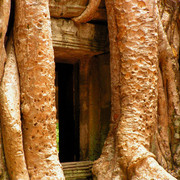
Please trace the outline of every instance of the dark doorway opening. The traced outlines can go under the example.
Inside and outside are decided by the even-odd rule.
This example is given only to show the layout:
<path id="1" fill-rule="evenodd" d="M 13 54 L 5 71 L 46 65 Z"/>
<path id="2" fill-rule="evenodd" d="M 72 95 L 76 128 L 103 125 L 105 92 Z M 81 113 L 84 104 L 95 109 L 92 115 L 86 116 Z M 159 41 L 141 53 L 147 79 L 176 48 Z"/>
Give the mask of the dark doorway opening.
<path id="1" fill-rule="evenodd" d="M 68 64 L 56 63 L 56 85 L 58 88 L 58 103 L 57 107 L 59 123 L 59 157 L 61 162 L 67 162 L 78 161 L 79 159 L 79 72 L 79 68 L 78 64 Z"/>

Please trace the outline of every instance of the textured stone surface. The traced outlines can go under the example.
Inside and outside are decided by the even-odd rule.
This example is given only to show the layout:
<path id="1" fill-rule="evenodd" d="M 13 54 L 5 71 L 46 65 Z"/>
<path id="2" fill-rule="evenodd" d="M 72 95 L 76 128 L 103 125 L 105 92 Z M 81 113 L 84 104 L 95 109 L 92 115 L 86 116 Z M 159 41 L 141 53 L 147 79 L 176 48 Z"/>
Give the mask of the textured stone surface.
<path id="1" fill-rule="evenodd" d="M 105 25 L 91 24 L 89 23 L 76 25 L 72 20 L 62 19 L 57 19 L 51 18 L 52 30 L 53 45 L 55 53 L 56 61 L 57 62 L 67 62 L 74 63 L 83 58 L 86 56 L 92 56 L 94 55 L 101 54 L 108 50 L 108 41 L 107 28 Z"/>
<path id="2" fill-rule="evenodd" d="M 100 156 L 105 139 L 106 139 L 109 128 L 110 118 L 111 102 L 110 81 L 110 77 L 109 54 L 102 54 L 104 55 L 95 56 L 91 59 L 90 63 L 89 88 L 89 150 L 88 155 L 90 160 L 94 161 L 95 160 Z"/>

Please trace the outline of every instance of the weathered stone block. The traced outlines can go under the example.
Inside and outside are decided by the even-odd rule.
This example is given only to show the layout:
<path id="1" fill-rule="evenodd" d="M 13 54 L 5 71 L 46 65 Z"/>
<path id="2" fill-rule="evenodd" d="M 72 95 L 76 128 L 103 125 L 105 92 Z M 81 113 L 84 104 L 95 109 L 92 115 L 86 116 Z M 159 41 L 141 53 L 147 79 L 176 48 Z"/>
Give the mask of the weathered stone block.
<path id="1" fill-rule="evenodd" d="M 62 163 L 64 173 L 67 180 L 78 179 L 80 180 L 89 179 L 92 177 L 92 168 L 93 162 L 91 161 L 81 161 L 77 162 L 70 162 Z"/>
<path id="2" fill-rule="evenodd" d="M 72 20 L 62 19 L 56 19 L 52 18 L 51 22 L 52 26 L 52 32 L 53 44 L 56 60 L 57 61 L 59 62 L 74 63 L 83 58 L 86 56 L 92 56 L 104 53 L 106 51 L 108 51 L 108 33 L 106 25 L 92 24 L 88 23 L 84 24 L 78 24 L 80 25 L 75 24 Z"/>

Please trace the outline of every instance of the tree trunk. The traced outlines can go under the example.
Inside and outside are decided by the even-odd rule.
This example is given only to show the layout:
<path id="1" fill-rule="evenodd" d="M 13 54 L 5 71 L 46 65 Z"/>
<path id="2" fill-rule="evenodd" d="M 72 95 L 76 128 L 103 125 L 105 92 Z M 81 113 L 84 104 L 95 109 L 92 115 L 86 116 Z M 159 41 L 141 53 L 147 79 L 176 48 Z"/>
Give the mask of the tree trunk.
<path id="1" fill-rule="evenodd" d="M 179 57 L 180 33 L 179 13 L 180 9 L 179 0 L 169 1 L 157 0 L 106 0 L 106 9 L 107 9 L 111 59 L 110 63 L 111 75 L 111 121 L 109 133 L 103 148 L 101 156 L 93 165 L 93 173 L 99 180 L 108 179 L 175 179 L 180 171 L 180 146 L 179 142 L 180 136 L 180 101 L 179 97 L 180 93 Z M 64 179 L 63 171 L 58 159 L 56 144 L 56 124 L 55 91 L 54 85 L 55 71 L 51 34 L 50 19 L 48 1 L 22 0 L 15 0 L 14 42 L 10 39 L 5 50 L 5 39 L 8 23 L 10 8 L 10 0 L 2 0 L 0 4 L 0 101 L 1 124 L 0 129 L 0 141 L 0 178 L 7 179 L 6 165 L 10 179 Z M 100 1 L 91 0 L 87 9 L 80 17 L 75 19 L 84 22 L 92 19 Z M 86 107 L 84 113 L 89 114 Z M 85 91 L 84 101 L 87 95 Z M 22 119 L 20 115 L 20 109 L 22 113 Z M 16 64 L 17 57 L 18 67 Z"/>
<path id="2" fill-rule="evenodd" d="M 55 75 L 55 67 L 51 35 L 50 17 L 49 12 L 48 1 L 42 1 L 17 0 L 15 8 L 15 17 L 14 32 L 15 50 L 20 74 L 21 98 L 21 107 L 23 118 L 23 135 L 25 155 L 30 179 L 46 179 L 50 178 L 55 179 L 64 179 L 61 165 L 60 165 L 56 146 L 56 119 L 55 96 L 55 89 L 54 85 Z"/>
<path id="3" fill-rule="evenodd" d="M 4 179 L 8 179 L 6 171 L 6 165 L 7 165 L 9 177 L 11 179 L 50 179 L 64 179 L 63 171 L 59 162 L 56 145 L 56 120 L 55 97 L 54 79 L 55 77 L 55 68 L 51 35 L 50 17 L 49 12 L 48 1 L 39 2 L 33 1 L 16 1 L 14 31 L 14 44 L 11 36 L 6 49 L 5 48 L 5 36 L 7 29 L 10 7 L 10 1 L 6 0 L 0 2 L 0 19 L 2 23 L 0 25 L 0 64 L 0 103 L 1 123 L 6 163 L 4 159 L 2 141 L 0 145 L 1 171 L 1 177 Z M 20 106 L 22 113 L 22 122 L 23 130 L 21 127 Z M 21 83 L 19 87 L 19 72 L 20 74 L 20 81 Z M 16 64 L 16 59 L 17 57 L 18 68 Z M 14 45 L 15 47 L 15 55 L 14 52 Z"/>
<path id="4" fill-rule="evenodd" d="M 177 158 L 179 154 L 177 131 L 179 127 L 178 123 L 179 113 L 179 99 L 178 90 L 179 80 L 177 79 L 179 71 L 178 67 L 179 36 L 177 28 L 177 15 L 179 10 L 178 1 L 171 3 L 172 11 L 162 10 L 162 3 L 157 4 L 154 0 L 150 1 L 144 0 L 142 1 L 106 0 L 106 4 L 108 20 L 111 60 L 111 84 L 112 98 L 111 121 L 110 130 L 103 149 L 101 157 L 94 163 L 93 172 L 99 179 L 176 179 L 166 171 L 176 170 L 176 166 L 178 165 Z M 164 23 L 170 27 L 169 40 L 163 25 L 163 13 L 168 13 L 170 16 L 174 12 L 173 18 L 168 18 L 169 21 Z M 170 150 L 169 141 L 173 148 Z M 159 11 L 164 12 L 159 16 Z M 167 3 L 163 6 L 169 7 Z M 168 128 L 171 132 L 168 134 Z"/>

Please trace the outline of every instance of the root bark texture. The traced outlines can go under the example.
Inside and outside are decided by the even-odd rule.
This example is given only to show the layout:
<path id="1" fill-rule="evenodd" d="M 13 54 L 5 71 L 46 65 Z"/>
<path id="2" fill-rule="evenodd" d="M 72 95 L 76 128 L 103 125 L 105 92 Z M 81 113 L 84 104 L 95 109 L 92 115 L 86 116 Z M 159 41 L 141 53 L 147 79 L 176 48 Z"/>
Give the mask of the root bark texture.
<path id="1" fill-rule="evenodd" d="M 174 2 L 167 1 L 163 6 L 160 0 L 159 11 L 157 12 L 158 16 L 158 36 L 159 34 L 158 42 L 159 62 L 160 72 L 162 76 L 162 86 L 164 90 L 164 97 L 162 100 L 162 94 L 160 95 L 161 99 L 161 104 L 166 101 L 167 113 L 161 110 L 161 112 L 159 115 L 159 119 L 160 121 L 162 113 L 166 113 L 166 117 L 164 120 L 164 124 L 168 123 L 168 127 L 169 133 L 164 134 L 163 136 L 169 139 L 169 143 L 171 148 L 171 155 L 172 157 L 171 162 L 171 166 L 176 173 L 177 176 L 178 172 L 178 168 L 180 165 L 178 158 L 179 154 L 180 145 L 179 141 L 180 137 L 179 138 L 180 120 L 180 75 L 178 59 L 179 59 L 180 36 L 180 32 L 178 29 L 178 18 L 180 10 L 180 6 L 179 1 L 172 1 Z M 168 159 L 168 154 L 165 154 L 165 159 Z M 159 140 L 159 145 L 163 142 Z M 161 109 L 160 104 L 158 109 Z M 161 130 L 159 132 L 163 133 Z"/>
<path id="2" fill-rule="evenodd" d="M 10 0 L 3 0 L 5 1 L 0 1 L 0 84 L 1 86 L 1 82 L 4 71 L 4 65 L 6 61 L 7 57 L 6 58 L 5 43 L 5 37 L 8 25 L 9 18 L 10 12 Z M 3 148 L 2 133 L 2 129 L 0 124 L 0 178 L 4 179 L 4 180 L 8 179 L 7 168 L 6 168 L 4 152 Z M 1 103 L 0 101 L 0 105 L 1 107 Z"/>
<path id="3" fill-rule="evenodd" d="M 0 87 L 0 100 L 1 104 L 0 108 L 1 118 L 1 123 L 3 139 L 3 142 L 5 153 L 6 162 L 9 174 L 10 179 L 21 179 L 28 180 L 29 178 L 28 171 L 27 171 L 25 159 L 23 147 L 22 132 L 21 126 L 20 107 L 20 98 L 19 79 L 18 70 L 15 56 L 12 38 L 11 39 L 8 44 L 7 49 L 7 60 L 5 65 L 5 69 L 4 73 Z"/>
<path id="4" fill-rule="evenodd" d="M 21 96 L 21 107 L 23 118 L 23 133 L 24 147 L 27 166 L 30 179 L 64 179 L 63 171 L 58 158 L 56 140 L 56 119 L 55 96 L 55 89 L 54 85 L 55 73 L 55 67 L 51 35 L 50 15 L 49 14 L 48 0 L 43 1 L 29 0 L 17 0 L 15 10 L 14 38 L 15 42 L 15 51 L 17 59 L 20 76 Z"/>
<path id="5" fill-rule="evenodd" d="M 104 146 L 101 157 L 94 163 L 93 171 L 98 179 L 172 179 L 176 179 L 166 171 L 163 167 L 158 164 L 158 159 L 162 165 L 165 160 L 166 168 L 171 166 L 172 161 L 168 135 L 163 138 L 163 142 L 158 145 L 161 136 L 167 133 L 168 125 L 168 109 L 167 108 L 170 103 L 176 108 L 176 112 L 178 112 L 177 90 L 174 91 L 177 86 L 171 82 L 168 95 L 173 98 L 168 99 L 165 95 L 166 91 L 163 87 L 162 78 L 158 71 L 159 65 L 159 47 L 158 40 L 161 34 L 159 36 L 158 21 L 159 17 L 157 13 L 157 2 L 154 0 L 150 1 L 146 0 L 138 1 L 114 0 L 115 1 L 106 0 L 106 4 L 108 19 L 111 58 L 111 70 L 112 111 L 110 131 Z M 157 138 L 154 142 L 157 150 L 161 152 L 161 154 L 156 161 L 155 155 L 151 151 L 151 139 L 156 136 L 153 134 L 157 134 Z M 164 104 L 167 111 L 162 112 L 162 107 Z M 160 132 L 157 129 L 164 125 Z M 172 73 L 172 68 L 167 71 Z M 167 60 L 169 64 L 172 62 Z M 162 123 L 164 119 L 165 124 Z"/>

